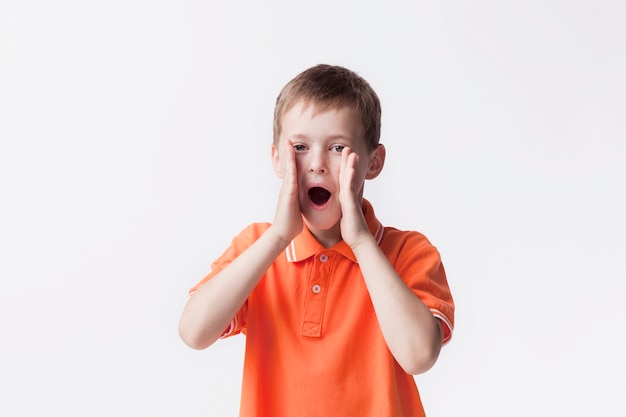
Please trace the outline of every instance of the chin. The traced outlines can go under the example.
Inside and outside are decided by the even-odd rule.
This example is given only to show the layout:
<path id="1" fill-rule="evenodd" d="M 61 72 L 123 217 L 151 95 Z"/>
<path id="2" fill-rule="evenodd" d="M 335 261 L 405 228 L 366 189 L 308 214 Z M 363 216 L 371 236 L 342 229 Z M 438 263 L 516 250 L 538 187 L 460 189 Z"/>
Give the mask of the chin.
<path id="1" fill-rule="evenodd" d="M 332 207 L 327 207 L 325 210 L 319 210 L 310 208 L 305 212 L 303 214 L 307 225 L 310 229 L 318 231 L 329 231 L 338 226 L 341 219 L 341 211 Z"/>

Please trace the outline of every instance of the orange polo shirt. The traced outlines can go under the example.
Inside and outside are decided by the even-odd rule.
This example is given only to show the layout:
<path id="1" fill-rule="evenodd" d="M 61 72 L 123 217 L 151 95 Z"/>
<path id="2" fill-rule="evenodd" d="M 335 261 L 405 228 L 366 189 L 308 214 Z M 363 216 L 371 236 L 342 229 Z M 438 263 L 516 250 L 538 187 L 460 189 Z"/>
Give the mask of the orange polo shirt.
<path id="1" fill-rule="evenodd" d="M 222 337 L 226 337 L 242 332 L 246 335 L 246 344 L 240 416 L 301 417 L 318 416 L 347 417 L 425 416 L 413 376 L 405 373 L 392 356 L 385 342 L 357 261 L 348 245 L 342 241 L 327 250 L 305 228 L 274 262 L 252 292 Z M 405 282 L 443 324 L 445 343 L 451 338 L 454 320 L 454 305 L 438 250 L 421 233 L 381 226 L 369 202 L 363 200 L 363 210 L 368 227 L 390 262 Z M 231 246 L 213 263 L 211 273 L 191 289 L 190 293 L 220 271 L 255 241 L 270 225 L 266 223 L 256 223 L 249 226 L 233 239 Z"/>

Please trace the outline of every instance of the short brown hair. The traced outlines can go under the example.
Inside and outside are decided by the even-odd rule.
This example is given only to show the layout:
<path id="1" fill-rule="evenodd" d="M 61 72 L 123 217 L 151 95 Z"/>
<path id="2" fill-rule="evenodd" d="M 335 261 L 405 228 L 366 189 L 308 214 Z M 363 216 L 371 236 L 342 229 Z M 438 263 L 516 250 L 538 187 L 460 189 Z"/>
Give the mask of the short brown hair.
<path id="1" fill-rule="evenodd" d="M 367 81 L 354 72 L 343 67 L 321 64 L 305 70 L 285 85 L 277 98 L 274 112 L 273 135 L 274 144 L 277 144 L 280 136 L 282 118 L 296 103 L 303 99 L 306 105 L 314 104 L 322 111 L 339 108 L 345 106 L 351 108 L 362 124 L 365 142 L 370 150 L 375 149 L 379 142 L 381 127 L 381 105 L 378 97 Z"/>

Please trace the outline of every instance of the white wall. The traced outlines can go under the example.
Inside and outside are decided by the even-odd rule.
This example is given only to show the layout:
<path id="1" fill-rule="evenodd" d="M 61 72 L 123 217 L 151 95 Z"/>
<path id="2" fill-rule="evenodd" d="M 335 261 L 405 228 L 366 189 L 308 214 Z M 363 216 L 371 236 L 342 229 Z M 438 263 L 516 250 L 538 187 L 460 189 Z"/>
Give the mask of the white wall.
<path id="1" fill-rule="evenodd" d="M 383 138 L 389 153 L 384 173 L 365 189 L 384 223 L 423 231 L 441 250 L 457 305 L 456 332 L 432 371 L 417 377 L 429 416 L 625 415 L 624 308 L 626 235 L 624 191 L 626 176 L 626 3 L 620 1 L 328 2 L 295 2 L 107 1 L 6 1 L 0 5 L 0 414 L 10 416 L 234 416 L 238 406 L 243 337 L 223 341 L 203 352 L 192 351 L 179 340 L 176 327 L 188 288 L 201 279 L 235 233 L 251 221 L 272 219 L 279 182 L 271 171 L 269 151 L 273 102 L 281 86 L 305 67 L 322 62 L 348 66 L 367 78 L 381 97 L 384 115 Z"/>

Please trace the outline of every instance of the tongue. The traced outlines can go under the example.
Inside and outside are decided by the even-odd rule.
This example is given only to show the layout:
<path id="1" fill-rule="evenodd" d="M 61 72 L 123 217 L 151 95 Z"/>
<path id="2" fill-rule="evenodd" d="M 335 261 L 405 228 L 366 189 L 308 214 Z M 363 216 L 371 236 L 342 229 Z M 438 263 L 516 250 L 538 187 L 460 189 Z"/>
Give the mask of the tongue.
<path id="1" fill-rule="evenodd" d="M 331 195 L 331 193 L 327 190 L 323 188 L 319 187 L 314 187 L 309 190 L 309 196 L 315 205 L 322 205 L 328 201 Z"/>

